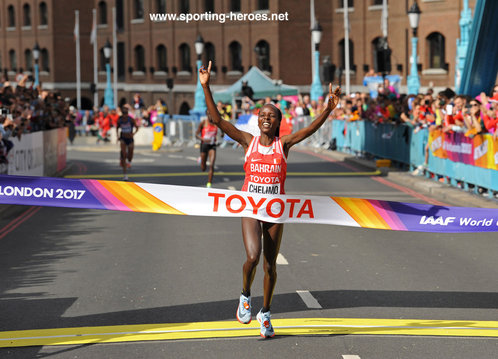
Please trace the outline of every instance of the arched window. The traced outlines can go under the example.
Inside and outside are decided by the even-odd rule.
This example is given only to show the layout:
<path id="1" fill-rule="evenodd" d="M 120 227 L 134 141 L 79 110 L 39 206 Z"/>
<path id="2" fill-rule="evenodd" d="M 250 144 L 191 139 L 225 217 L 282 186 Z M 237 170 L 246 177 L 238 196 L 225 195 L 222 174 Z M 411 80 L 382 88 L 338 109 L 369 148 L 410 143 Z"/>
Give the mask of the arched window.
<path id="1" fill-rule="evenodd" d="M 189 0 L 179 0 L 179 13 L 182 14 L 186 14 L 190 12 L 189 4 Z"/>
<path id="2" fill-rule="evenodd" d="M 429 68 L 445 68 L 445 38 L 442 34 L 438 32 L 430 33 L 427 38 L 427 42 L 429 53 Z"/>
<path id="3" fill-rule="evenodd" d="M 212 61 L 214 67 L 216 62 L 215 59 L 215 47 L 211 42 L 207 42 L 204 47 L 203 62 L 204 64 L 208 64 L 210 60 L 211 61 Z"/>
<path id="4" fill-rule="evenodd" d="M 32 71 L 33 67 L 33 58 L 31 49 L 26 49 L 24 53 L 25 63 L 25 67 L 27 71 Z"/>
<path id="5" fill-rule="evenodd" d="M 145 72 L 145 51 L 143 46 L 139 45 L 137 45 L 134 50 L 135 56 L 135 67 L 136 71 L 141 71 Z"/>
<path id="6" fill-rule="evenodd" d="M 346 64 L 345 53 L 345 41 L 343 38 L 339 43 L 339 52 L 341 57 L 339 62 L 341 69 L 345 69 Z M 353 68 L 354 60 L 354 47 L 353 43 L 349 38 L 349 65 L 351 70 Z"/>
<path id="7" fill-rule="evenodd" d="M 182 115 L 189 115 L 190 113 L 190 107 L 188 103 L 187 102 L 183 102 L 180 107 L 179 114 Z"/>
<path id="8" fill-rule="evenodd" d="M 159 13 L 166 13 L 166 0 L 156 0 L 156 12 Z"/>
<path id="9" fill-rule="evenodd" d="M 12 71 L 16 71 L 17 69 L 17 60 L 16 53 L 14 49 L 10 49 L 12 50 L 9 50 L 9 54 L 10 68 Z"/>
<path id="10" fill-rule="evenodd" d="M 26 3 L 26 4 L 23 5 L 23 26 L 27 26 L 25 27 L 31 26 L 31 12 L 30 5 Z"/>
<path id="11" fill-rule="evenodd" d="M 191 71 L 190 58 L 190 48 L 188 44 L 184 43 L 179 46 L 180 62 L 180 71 Z"/>
<path id="12" fill-rule="evenodd" d="M 269 1 L 267 0 L 258 0 L 257 3 L 257 10 L 268 10 L 269 8 Z"/>
<path id="13" fill-rule="evenodd" d="M 14 27 L 16 26 L 15 21 L 15 10 L 13 5 L 9 5 L 8 8 L 8 27 Z"/>
<path id="14" fill-rule="evenodd" d="M 134 19 L 143 19 L 144 15 L 144 5 L 143 0 L 134 0 Z"/>
<path id="15" fill-rule="evenodd" d="M 47 6 L 45 2 L 41 2 L 39 5 L 39 21 L 40 25 L 48 25 L 48 15 Z"/>
<path id="16" fill-rule="evenodd" d="M 241 44 L 236 41 L 234 41 L 230 43 L 229 47 L 230 61 L 230 69 L 233 71 L 242 71 L 242 54 L 241 56 L 242 51 Z"/>
<path id="17" fill-rule="evenodd" d="M 260 40 L 256 45 L 254 50 L 256 54 L 258 67 L 262 70 L 266 71 L 270 71 L 270 48 L 268 43 L 264 40 Z"/>
<path id="18" fill-rule="evenodd" d="M 233 12 L 240 12 L 241 10 L 241 5 L 240 0 L 231 0 L 230 3 L 230 11 Z"/>
<path id="19" fill-rule="evenodd" d="M 104 25 L 107 24 L 107 5 L 105 1 L 100 1 L 98 5 L 98 24 Z"/>
<path id="20" fill-rule="evenodd" d="M 204 0 L 204 11 L 207 12 L 214 12 L 214 0 Z"/>
<path id="21" fill-rule="evenodd" d="M 49 72 L 49 56 L 48 51 L 45 47 L 44 49 L 42 49 L 40 54 L 41 62 L 41 71 L 44 71 Z"/>
<path id="22" fill-rule="evenodd" d="M 157 68 L 160 71 L 167 71 L 167 51 L 165 46 L 161 44 L 156 47 Z"/>

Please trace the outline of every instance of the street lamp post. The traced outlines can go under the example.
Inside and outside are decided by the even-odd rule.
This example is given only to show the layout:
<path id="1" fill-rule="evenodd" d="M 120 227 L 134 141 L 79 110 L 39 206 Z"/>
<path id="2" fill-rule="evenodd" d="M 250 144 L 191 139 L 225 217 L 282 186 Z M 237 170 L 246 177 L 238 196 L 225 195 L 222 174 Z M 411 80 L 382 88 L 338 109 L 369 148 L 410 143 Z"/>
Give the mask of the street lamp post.
<path id="1" fill-rule="evenodd" d="M 39 66 L 38 61 L 39 63 L 40 49 L 38 43 L 36 43 L 33 49 L 34 66 L 35 78 L 33 86 L 35 89 L 39 84 Z"/>
<path id="2" fill-rule="evenodd" d="M 196 66 L 197 70 L 197 84 L 195 94 L 195 101 L 194 108 L 189 112 L 198 116 L 199 117 L 205 115 L 206 110 L 207 108 L 206 104 L 203 90 L 201 84 L 200 85 L 199 71 L 202 64 L 201 56 L 203 52 L 204 48 L 204 39 L 199 34 L 195 42 L 195 49 L 197 56 Z"/>
<path id="3" fill-rule="evenodd" d="M 420 86 L 420 80 L 418 75 L 417 60 L 417 41 L 418 43 L 417 32 L 418 26 L 421 12 L 416 1 L 415 0 L 413 4 L 410 8 L 408 12 L 409 22 L 413 32 L 412 41 L 412 58 L 410 70 L 410 74 L 407 80 L 408 94 L 418 94 Z"/>
<path id="4" fill-rule="evenodd" d="M 106 87 L 104 95 L 104 105 L 108 105 L 109 109 L 114 109 L 114 95 L 113 90 L 111 84 L 111 72 L 110 59 L 112 51 L 112 47 L 108 39 L 103 49 L 104 53 L 106 70 L 106 81 L 107 79 Z"/>
<path id="5" fill-rule="evenodd" d="M 319 50 L 319 46 L 322 34 L 322 29 L 318 21 L 315 24 L 315 25 L 311 31 L 312 33 L 312 40 L 315 46 L 314 49 L 314 65 L 315 71 L 314 69 L 313 79 L 311 87 L 310 96 L 311 100 L 318 101 L 319 97 L 323 95 L 323 88 L 320 80 L 319 69 L 319 56 L 320 58 Z"/>

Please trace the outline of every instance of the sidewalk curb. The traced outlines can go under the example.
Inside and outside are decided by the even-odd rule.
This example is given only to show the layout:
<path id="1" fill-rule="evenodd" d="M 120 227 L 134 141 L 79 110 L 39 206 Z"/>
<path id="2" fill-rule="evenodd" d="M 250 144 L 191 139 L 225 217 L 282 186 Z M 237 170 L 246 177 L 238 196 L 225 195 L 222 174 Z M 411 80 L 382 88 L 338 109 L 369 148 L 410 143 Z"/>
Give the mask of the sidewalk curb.
<path id="1" fill-rule="evenodd" d="M 454 187 L 448 184 L 438 182 L 422 176 L 416 176 L 407 171 L 401 171 L 389 168 L 387 171 L 386 179 L 392 182 L 414 190 L 417 192 L 431 196 L 443 202 L 457 206 L 465 207 L 498 208 L 498 201 L 480 196 L 476 194 L 470 193 Z M 349 154 L 324 149 L 308 148 L 314 152 L 326 155 L 332 158 L 361 167 L 371 170 L 377 170 L 375 162 L 363 158 L 359 158 Z"/>

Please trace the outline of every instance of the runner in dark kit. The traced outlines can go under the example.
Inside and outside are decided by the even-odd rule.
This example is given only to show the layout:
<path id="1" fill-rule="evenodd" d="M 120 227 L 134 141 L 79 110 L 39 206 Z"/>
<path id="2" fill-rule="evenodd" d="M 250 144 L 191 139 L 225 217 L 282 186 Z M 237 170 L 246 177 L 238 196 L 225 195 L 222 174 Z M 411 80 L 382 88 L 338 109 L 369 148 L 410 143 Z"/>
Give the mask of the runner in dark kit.
<path id="1" fill-rule="evenodd" d="M 134 119 L 128 115 L 128 108 L 124 105 L 121 110 L 122 114 L 117 121 L 116 132 L 118 140 L 120 143 L 120 164 L 123 169 L 123 180 L 128 180 L 127 171 L 128 167 L 131 166 L 131 162 L 133 158 L 134 142 L 133 136 L 135 135 L 138 130 L 138 128 Z"/>
<path id="2" fill-rule="evenodd" d="M 311 135 L 319 129 L 339 102 L 340 88 L 332 92 L 332 84 L 329 85 L 329 93 L 327 105 L 322 113 L 308 126 L 294 133 L 279 137 L 279 128 L 282 117 L 280 110 L 272 104 L 266 104 L 260 109 L 258 117 L 258 126 L 260 130 L 260 136 L 256 136 L 238 129 L 229 122 L 221 119 L 214 103 L 209 85 L 210 73 L 212 64 L 210 60 L 207 70 L 203 65 L 199 71 L 199 79 L 204 91 L 208 110 L 212 115 L 213 122 L 226 134 L 241 145 L 245 152 L 245 160 L 244 169 L 246 174 L 242 190 L 255 193 L 284 194 L 284 183 L 286 176 L 286 168 L 287 156 L 290 148 Z M 261 326 L 260 335 L 265 338 L 271 337 L 275 335 L 270 318 L 270 306 L 277 278 L 276 263 L 283 231 L 283 224 L 271 223 L 251 218 L 243 217 L 242 222 L 242 228 L 243 240 L 246 252 L 246 260 L 243 266 L 243 279 L 242 290 L 236 314 L 237 319 L 244 324 L 248 324 L 252 320 L 251 309 L 251 287 L 262 250 L 264 261 L 264 284 L 263 307 L 257 315 L 257 319 Z"/>

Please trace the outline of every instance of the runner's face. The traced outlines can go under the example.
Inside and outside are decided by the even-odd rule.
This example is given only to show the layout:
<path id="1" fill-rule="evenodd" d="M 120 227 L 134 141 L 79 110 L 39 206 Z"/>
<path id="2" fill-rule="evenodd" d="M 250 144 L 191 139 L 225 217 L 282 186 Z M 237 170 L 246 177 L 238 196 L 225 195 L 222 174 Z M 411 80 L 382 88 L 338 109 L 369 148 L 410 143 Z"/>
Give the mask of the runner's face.
<path id="1" fill-rule="evenodd" d="M 259 112 L 258 121 L 258 125 L 260 129 L 261 133 L 273 136 L 280 123 L 278 116 L 277 110 L 273 106 L 265 105 Z"/>

